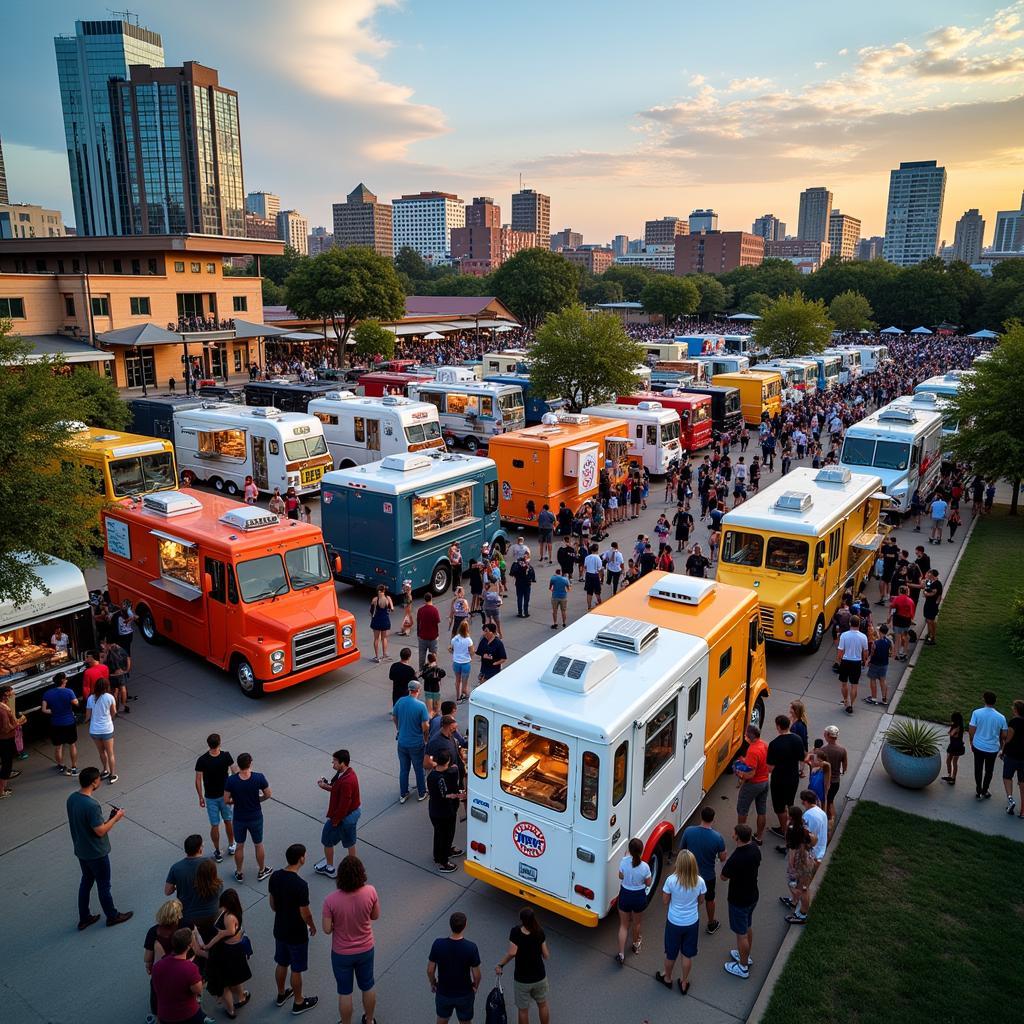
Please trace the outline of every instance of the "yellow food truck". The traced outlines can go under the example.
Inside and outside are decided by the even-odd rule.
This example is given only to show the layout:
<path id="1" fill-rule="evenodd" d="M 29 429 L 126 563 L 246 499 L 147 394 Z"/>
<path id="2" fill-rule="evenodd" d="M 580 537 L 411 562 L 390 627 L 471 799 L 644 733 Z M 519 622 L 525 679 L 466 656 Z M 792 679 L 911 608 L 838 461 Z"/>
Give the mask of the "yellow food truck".
<path id="1" fill-rule="evenodd" d="M 178 486 L 173 446 L 169 440 L 127 433 L 123 431 L 88 426 L 74 422 L 71 443 L 75 462 L 85 467 L 94 479 L 99 493 L 110 501 L 165 490 L 173 490 Z"/>
<path id="2" fill-rule="evenodd" d="M 712 385 L 737 387 L 739 391 L 744 422 L 751 426 L 758 426 L 765 415 L 774 416 L 781 408 L 783 382 L 781 374 L 776 371 L 746 370 L 741 372 L 717 374 L 712 377 Z"/>
<path id="3" fill-rule="evenodd" d="M 722 521 L 722 540 L 716 578 L 722 582 L 752 589 L 758 596 L 763 633 L 771 640 L 816 652 L 848 585 L 856 589 L 869 571 L 887 529 L 880 519 L 890 500 L 877 476 L 851 473 L 847 468 L 834 467 L 817 470 L 804 468 L 794 470 L 726 514 Z"/>

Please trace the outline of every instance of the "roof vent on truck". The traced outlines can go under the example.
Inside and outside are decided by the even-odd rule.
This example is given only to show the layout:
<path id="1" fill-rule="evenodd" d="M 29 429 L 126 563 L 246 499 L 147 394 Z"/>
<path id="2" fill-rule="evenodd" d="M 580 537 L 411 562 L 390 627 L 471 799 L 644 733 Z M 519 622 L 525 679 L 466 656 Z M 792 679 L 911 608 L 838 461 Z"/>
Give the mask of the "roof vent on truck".
<path id="1" fill-rule="evenodd" d="M 274 406 L 254 406 L 251 410 L 252 415 L 256 417 L 267 418 L 275 418 L 281 415 L 281 411 Z"/>
<path id="2" fill-rule="evenodd" d="M 151 493 L 143 496 L 142 503 L 144 510 L 169 518 L 187 514 L 202 510 L 202 503 L 194 497 L 175 490 L 170 490 Z"/>
<path id="3" fill-rule="evenodd" d="M 917 422 L 917 417 L 915 411 L 907 405 L 894 405 L 882 410 L 878 415 L 879 422 L 896 422 L 912 424 Z"/>
<path id="4" fill-rule="evenodd" d="M 412 453 L 399 453 L 386 456 L 381 463 L 381 468 L 399 472 L 407 472 L 428 470 L 433 463 L 429 457 Z"/>
<path id="5" fill-rule="evenodd" d="M 599 645 L 638 654 L 654 644 L 658 636 L 658 627 L 648 623 L 624 617 L 617 617 L 611 621 L 595 635 L 595 643 Z"/>
<path id="6" fill-rule="evenodd" d="M 585 414 L 566 413 L 566 412 L 559 411 L 555 413 L 557 423 L 583 426 L 588 425 L 591 421 L 590 416 Z"/>
<path id="7" fill-rule="evenodd" d="M 610 650 L 602 650 L 590 645 L 578 644 L 570 644 L 557 654 L 548 668 L 542 675 L 540 680 L 542 684 L 580 694 L 590 692 L 600 683 L 614 673 L 618 667 L 615 656 Z"/>
<path id="8" fill-rule="evenodd" d="M 641 410 L 650 411 L 660 410 L 664 408 L 661 402 L 655 401 L 642 401 L 638 403 L 637 408 Z"/>
<path id="9" fill-rule="evenodd" d="M 911 404 L 923 407 L 930 407 L 934 410 L 938 410 L 941 399 L 935 392 L 919 392 L 911 397 Z"/>
<path id="10" fill-rule="evenodd" d="M 250 506 L 241 506 L 241 507 L 227 511 L 218 519 L 221 523 L 232 528 L 248 532 L 279 525 L 281 520 L 278 515 Z"/>
<path id="11" fill-rule="evenodd" d="M 648 596 L 689 606 L 698 606 L 717 591 L 717 581 L 697 578 L 675 573 L 665 575 L 652 584 L 648 592 Z"/>
<path id="12" fill-rule="evenodd" d="M 803 513 L 812 507 L 812 498 L 809 493 L 796 491 L 785 491 L 776 500 L 773 507 L 779 511 Z"/>
<path id="13" fill-rule="evenodd" d="M 830 467 L 826 468 L 821 468 L 816 474 L 814 478 L 815 482 L 820 483 L 829 483 L 845 485 L 851 481 L 852 475 L 849 469 L 844 467 Z"/>
<path id="14" fill-rule="evenodd" d="M 357 397 L 354 392 L 347 390 L 343 390 L 341 391 L 327 391 L 323 397 L 328 400 L 335 401 L 344 401 Z"/>

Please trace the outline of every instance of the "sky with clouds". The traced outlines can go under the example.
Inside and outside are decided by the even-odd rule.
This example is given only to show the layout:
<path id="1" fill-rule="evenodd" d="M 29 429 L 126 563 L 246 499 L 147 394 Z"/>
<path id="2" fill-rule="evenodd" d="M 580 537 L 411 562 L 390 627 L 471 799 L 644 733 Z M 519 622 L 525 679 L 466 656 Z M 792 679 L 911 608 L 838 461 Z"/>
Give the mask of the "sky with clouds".
<path id="1" fill-rule="evenodd" d="M 689 0 L 642 0 L 629 6 L 610 0 L 259 0 L 135 0 L 140 23 L 162 34 L 168 65 L 192 59 L 219 69 L 222 84 L 239 91 L 246 188 L 272 190 L 316 224 L 330 224 L 330 207 L 362 180 L 383 199 L 427 189 L 493 196 L 510 216 L 510 196 L 520 182 L 552 196 L 552 230 L 571 224 L 591 242 L 642 234 L 644 219 L 715 207 L 722 228 L 749 228 L 754 216 L 773 211 L 795 232 L 800 189 L 823 185 L 834 191 L 834 206 L 863 220 L 863 234 L 882 234 L 889 170 L 903 160 L 935 159 L 949 171 L 942 236 L 952 241 L 954 221 L 970 206 L 982 209 L 990 241 L 996 209 L 1018 208 L 1024 186 L 1024 1 L 940 0 L 862 0 L 854 7 L 796 0 L 784 5 L 738 0 L 712 7 Z M 4 0 L 5 55 L 0 65 L 0 126 L 12 199 L 59 207 L 73 217 L 52 37 L 73 32 L 75 20 L 111 16 L 81 0 Z"/>

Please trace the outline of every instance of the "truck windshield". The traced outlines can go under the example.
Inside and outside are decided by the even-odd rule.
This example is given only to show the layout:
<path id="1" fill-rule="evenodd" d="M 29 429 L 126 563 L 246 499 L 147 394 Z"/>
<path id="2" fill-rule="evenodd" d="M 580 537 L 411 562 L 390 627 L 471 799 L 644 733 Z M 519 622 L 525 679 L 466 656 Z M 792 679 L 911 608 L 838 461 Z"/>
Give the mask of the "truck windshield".
<path id="1" fill-rule="evenodd" d="M 725 563 L 750 567 L 759 567 L 762 563 L 764 544 L 764 538 L 760 535 L 734 530 L 730 530 L 726 532 L 722 547 L 721 560 Z"/>
<path id="2" fill-rule="evenodd" d="M 894 470 L 906 470 L 909 463 L 910 447 L 909 443 L 886 441 L 878 441 L 875 452 L 873 467 Z"/>
<path id="3" fill-rule="evenodd" d="M 295 461 L 327 454 L 327 448 L 323 435 L 317 435 L 302 439 L 298 439 L 286 442 L 284 448 L 288 461 Z"/>
<path id="4" fill-rule="evenodd" d="M 273 554 L 239 563 L 237 567 L 238 583 L 243 601 L 248 603 L 288 593 L 289 585 L 281 555 Z"/>
<path id="5" fill-rule="evenodd" d="M 431 421 L 424 423 L 420 423 L 407 425 L 404 429 L 406 438 L 408 443 L 419 443 L 432 440 L 439 439 L 441 435 L 439 422 L 435 421 Z"/>
<path id="6" fill-rule="evenodd" d="M 291 550 L 285 553 L 285 561 L 292 588 L 298 590 L 311 586 L 326 583 L 330 578 L 325 551 L 321 544 L 313 544 L 308 546 Z"/>
<path id="7" fill-rule="evenodd" d="M 730 415 L 735 413 L 739 413 L 741 409 L 740 397 L 738 391 L 727 395 L 725 402 L 726 415 Z"/>
<path id="8" fill-rule="evenodd" d="M 768 540 L 766 563 L 766 568 L 803 575 L 807 570 L 809 546 L 807 542 L 787 538 L 773 537 Z"/>
<path id="9" fill-rule="evenodd" d="M 672 422 L 661 425 L 661 434 L 662 442 L 668 442 L 680 438 L 680 422 L 678 417 Z"/>
<path id="10" fill-rule="evenodd" d="M 520 391 L 503 394 L 499 397 L 499 405 L 503 418 L 524 418 L 524 409 L 521 389 Z"/>
<path id="11" fill-rule="evenodd" d="M 841 462 L 846 465 L 859 466 L 871 466 L 874 453 L 875 443 L 874 439 L 848 436 L 845 440 L 841 456 Z"/>
<path id="12" fill-rule="evenodd" d="M 169 452 L 159 452 L 141 456 L 115 460 L 109 464 L 110 476 L 115 498 L 167 489 L 173 489 L 176 485 L 173 455 Z"/>

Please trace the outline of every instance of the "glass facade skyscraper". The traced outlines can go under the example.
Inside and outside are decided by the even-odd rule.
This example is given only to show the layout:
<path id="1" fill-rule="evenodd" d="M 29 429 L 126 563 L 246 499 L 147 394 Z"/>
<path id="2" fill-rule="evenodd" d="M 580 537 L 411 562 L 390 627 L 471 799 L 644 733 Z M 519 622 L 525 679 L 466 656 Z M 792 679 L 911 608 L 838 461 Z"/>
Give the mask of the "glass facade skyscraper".
<path id="1" fill-rule="evenodd" d="M 899 168 L 891 171 L 883 249 L 883 255 L 886 260 L 900 266 L 912 266 L 936 255 L 938 250 L 946 177 L 945 167 L 938 167 L 936 161 L 901 162 Z"/>
<path id="2" fill-rule="evenodd" d="M 134 233 L 122 220 L 123 194 L 126 187 L 123 166 L 119 165 L 111 99 L 111 83 L 128 78 L 130 65 L 163 66 L 164 52 L 159 34 L 125 20 L 103 21 L 77 21 L 75 35 L 55 37 L 55 47 L 77 230 L 82 235 L 113 235 Z"/>

